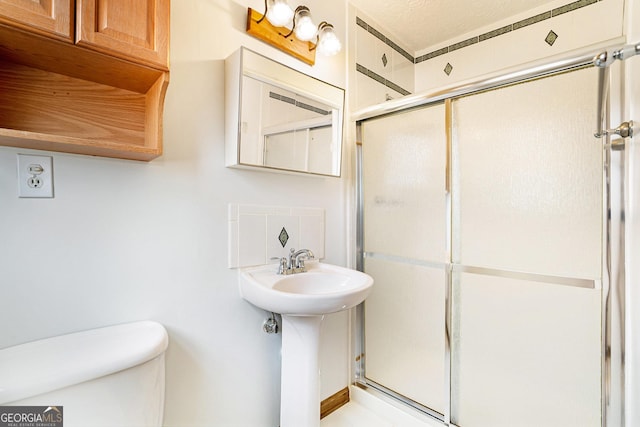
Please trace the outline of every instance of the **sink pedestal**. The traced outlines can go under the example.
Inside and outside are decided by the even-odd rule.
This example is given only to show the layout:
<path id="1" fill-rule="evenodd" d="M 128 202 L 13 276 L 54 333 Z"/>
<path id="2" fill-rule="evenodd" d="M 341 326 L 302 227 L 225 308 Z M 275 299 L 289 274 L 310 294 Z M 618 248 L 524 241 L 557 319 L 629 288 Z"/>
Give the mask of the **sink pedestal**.
<path id="1" fill-rule="evenodd" d="M 320 327 L 325 314 L 334 313 L 350 309 L 365 300 L 373 287 L 373 279 L 367 274 L 352 269 L 308 260 L 305 264 L 307 271 L 299 274 L 278 274 L 274 265 L 267 265 L 242 269 L 239 275 L 239 288 L 241 297 L 265 311 L 282 314 L 281 385 L 281 404 L 280 427 L 320 427 L 319 352 Z"/>
<path id="2" fill-rule="evenodd" d="M 298 316 L 282 315 L 282 347 L 281 388 L 281 404 L 280 427 L 320 427 L 320 392 L 319 349 L 320 328 L 324 315 Z"/>

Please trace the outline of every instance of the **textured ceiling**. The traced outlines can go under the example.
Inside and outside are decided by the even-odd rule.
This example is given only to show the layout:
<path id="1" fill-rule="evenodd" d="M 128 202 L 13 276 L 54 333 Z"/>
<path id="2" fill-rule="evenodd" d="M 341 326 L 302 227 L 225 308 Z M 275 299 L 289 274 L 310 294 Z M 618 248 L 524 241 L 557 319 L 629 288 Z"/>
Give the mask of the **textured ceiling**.
<path id="1" fill-rule="evenodd" d="M 550 2 L 543 0 L 349 0 L 352 4 L 382 26 L 381 31 L 387 31 L 389 36 L 398 38 L 397 42 L 415 53 L 432 46 L 499 21 L 541 6 Z"/>

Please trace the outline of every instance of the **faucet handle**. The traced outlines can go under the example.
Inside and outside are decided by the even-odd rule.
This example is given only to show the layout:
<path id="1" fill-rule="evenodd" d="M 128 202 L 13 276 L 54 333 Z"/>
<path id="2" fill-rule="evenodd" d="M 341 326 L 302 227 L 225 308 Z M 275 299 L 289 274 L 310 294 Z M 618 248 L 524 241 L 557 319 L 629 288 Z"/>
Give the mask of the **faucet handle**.
<path id="1" fill-rule="evenodd" d="M 296 249 L 292 247 L 290 250 L 288 258 L 288 266 L 289 268 L 293 268 L 295 267 L 295 263 Z"/>
<path id="2" fill-rule="evenodd" d="M 272 257 L 269 259 L 273 260 L 277 260 L 279 261 L 278 265 L 277 274 L 284 274 L 288 267 L 288 261 L 286 257 Z"/>

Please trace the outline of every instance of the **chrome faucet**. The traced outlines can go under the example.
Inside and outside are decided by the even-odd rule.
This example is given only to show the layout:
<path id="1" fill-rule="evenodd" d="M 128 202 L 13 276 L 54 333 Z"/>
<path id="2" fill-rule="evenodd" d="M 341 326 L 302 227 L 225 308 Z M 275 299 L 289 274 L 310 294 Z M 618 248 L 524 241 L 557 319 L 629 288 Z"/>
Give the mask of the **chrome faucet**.
<path id="1" fill-rule="evenodd" d="M 314 259 L 315 257 L 312 251 L 308 249 L 301 249 L 297 251 L 293 247 L 290 251 L 289 260 L 289 268 L 294 269 L 299 269 L 293 272 L 305 272 L 306 270 L 304 263 L 304 259 Z"/>
<path id="2" fill-rule="evenodd" d="M 286 275 L 304 272 L 306 272 L 304 261 L 308 259 L 314 259 L 315 257 L 312 251 L 308 249 L 302 249 L 297 251 L 293 248 L 292 248 L 288 257 L 277 258 L 271 258 L 278 260 L 278 265 L 277 274 Z"/>

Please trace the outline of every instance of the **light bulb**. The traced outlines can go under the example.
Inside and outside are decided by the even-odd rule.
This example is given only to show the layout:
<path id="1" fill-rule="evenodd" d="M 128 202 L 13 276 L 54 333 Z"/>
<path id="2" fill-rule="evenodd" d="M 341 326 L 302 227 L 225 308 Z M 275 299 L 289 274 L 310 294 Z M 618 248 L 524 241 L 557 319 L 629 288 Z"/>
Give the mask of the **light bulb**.
<path id="1" fill-rule="evenodd" d="M 318 35 L 318 44 L 317 48 L 319 52 L 323 55 L 327 56 L 331 56 L 336 54 L 340 51 L 342 46 L 340 41 L 335 33 L 332 25 L 327 23 L 321 23 L 319 28 Z"/>
<path id="2" fill-rule="evenodd" d="M 302 41 L 307 41 L 312 40 L 316 36 L 317 30 L 316 25 L 312 22 L 311 15 L 309 9 L 305 6 L 300 6 L 296 9 L 295 18 L 295 34 L 298 39 Z"/>
<path id="3" fill-rule="evenodd" d="M 282 27 L 287 25 L 291 23 L 294 15 L 293 11 L 286 1 L 287 0 L 270 0 L 268 3 L 268 7 L 266 16 L 268 21 L 273 25 L 277 27 Z"/>

